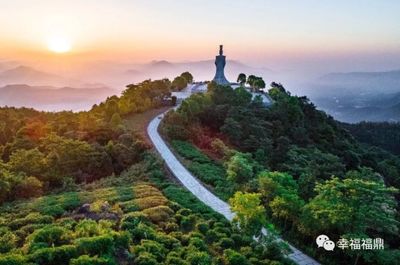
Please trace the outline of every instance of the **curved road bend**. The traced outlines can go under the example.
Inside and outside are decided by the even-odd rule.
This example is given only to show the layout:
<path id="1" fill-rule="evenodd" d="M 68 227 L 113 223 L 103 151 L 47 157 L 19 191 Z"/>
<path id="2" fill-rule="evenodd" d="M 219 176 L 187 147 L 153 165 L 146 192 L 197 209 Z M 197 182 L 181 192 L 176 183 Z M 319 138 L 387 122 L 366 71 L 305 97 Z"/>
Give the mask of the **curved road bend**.
<path id="1" fill-rule="evenodd" d="M 229 204 L 220 199 L 203 186 L 182 164 L 175 156 L 166 144 L 158 132 L 158 128 L 161 121 L 164 116 L 165 112 L 152 119 L 147 128 L 147 130 L 149 137 L 156 149 L 164 160 L 168 167 L 177 179 L 192 193 L 201 201 L 210 207 L 215 211 L 225 216 L 228 220 L 232 221 L 234 214 L 230 209 Z M 293 252 L 287 256 L 299 265 L 320 265 L 319 263 L 296 248 L 286 242 Z M 278 240 L 284 240 L 279 238 Z"/>

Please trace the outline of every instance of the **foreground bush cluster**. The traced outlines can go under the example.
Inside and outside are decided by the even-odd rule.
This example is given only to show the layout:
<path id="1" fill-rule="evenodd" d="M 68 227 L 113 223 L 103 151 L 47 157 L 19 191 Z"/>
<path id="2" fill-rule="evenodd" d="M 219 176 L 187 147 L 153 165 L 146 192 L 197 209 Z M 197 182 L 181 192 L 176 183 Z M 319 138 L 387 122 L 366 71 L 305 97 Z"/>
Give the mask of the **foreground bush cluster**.
<path id="1" fill-rule="evenodd" d="M 3 208 L 0 220 L 0 265 L 34 264 L 41 265 L 68 264 L 72 265 L 95 264 L 168 264 L 172 265 L 183 264 L 201 265 L 212 264 L 273 264 L 288 263 L 282 257 L 279 247 L 273 243 L 267 246 L 258 245 L 249 237 L 243 236 L 236 228 L 196 200 L 184 190 L 155 176 L 156 183 L 164 188 L 166 195 L 170 198 L 179 197 L 177 202 L 168 200 L 159 189 L 147 183 L 140 183 L 133 186 L 96 188 L 91 191 L 72 192 L 59 195 L 41 197 L 31 202 L 16 203 L 10 207 Z M 179 204 L 179 199 L 190 205 L 193 210 L 186 208 Z"/>

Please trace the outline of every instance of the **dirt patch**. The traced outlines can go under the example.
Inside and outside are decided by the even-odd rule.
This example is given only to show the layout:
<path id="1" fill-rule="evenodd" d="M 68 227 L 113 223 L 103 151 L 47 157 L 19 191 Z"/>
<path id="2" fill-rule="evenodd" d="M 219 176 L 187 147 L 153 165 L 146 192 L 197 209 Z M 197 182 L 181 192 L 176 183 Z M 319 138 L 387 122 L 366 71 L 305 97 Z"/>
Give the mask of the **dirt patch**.
<path id="1" fill-rule="evenodd" d="M 125 122 L 127 126 L 131 129 L 132 129 L 141 135 L 145 140 L 148 144 L 152 145 L 152 144 L 147 134 L 147 127 L 149 123 L 153 118 L 169 109 L 170 108 L 172 108 L 168 106 L 166 107 L 165 107 L 154 109 L 149 110 L 142 113 L 134 113 L 129 115 L 125 117 Z"/>

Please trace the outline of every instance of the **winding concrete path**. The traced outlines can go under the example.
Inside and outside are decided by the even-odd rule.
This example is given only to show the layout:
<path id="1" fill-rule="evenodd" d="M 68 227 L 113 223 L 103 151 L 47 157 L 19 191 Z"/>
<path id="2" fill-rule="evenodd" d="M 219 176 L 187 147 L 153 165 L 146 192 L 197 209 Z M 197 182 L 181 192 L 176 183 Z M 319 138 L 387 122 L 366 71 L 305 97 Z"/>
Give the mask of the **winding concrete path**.
<path id="1" fill-rule="evenodd" d="M 154 146 L 164 160 L 169 169 L 182 184 L 202 202 L 210 207 L 215 211 L 225 216 L 228 220 L 232 221 L 234 214 L 231 210 L 229 204 L 220 199 L 203 186 L 182 164 L 175 156 L 164 141 L 158 132 L 158 128 L 161 121 L 164 116 L 164 113 L 155 117 L 149 124 L 147 130 L 148 135 Z M 319 263 L 296 248 L 286 242 L 293 252 L 287 256 L 299 265 L 320 265 Z M 263 233 L 267 233 L 267 231 L 263 229 Z M 284 240 L 279 238 L 278 240 L 282 241 Z"/>

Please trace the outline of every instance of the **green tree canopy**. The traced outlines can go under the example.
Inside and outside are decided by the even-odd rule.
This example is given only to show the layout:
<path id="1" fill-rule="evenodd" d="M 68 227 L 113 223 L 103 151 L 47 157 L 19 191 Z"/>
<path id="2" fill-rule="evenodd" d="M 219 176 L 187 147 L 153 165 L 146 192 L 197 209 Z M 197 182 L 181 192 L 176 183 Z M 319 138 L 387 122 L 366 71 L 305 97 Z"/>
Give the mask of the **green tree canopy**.
<path id="1" fill-rule="evenodd" d="M 240 73 L 237 78 L 237 82 L 242 86 L 244 86 L 244 85 L 246 82 L 247 77 L 246 76 L 244 73 Z"/>
<path id="2" fill-rule="evenodd" d="M 193 81 L 193 76 L 190 72 L 186 71 L 187 72 L 183 72 L 180 76 L 184 78 L 187 82 L 188 83 L 192 83 Z"/>
<path id="3" fill-rule="evenodd" d="M 262 229 L 266 224 L 265 208 L 261 205 L 261 194 L 257 193 L 250 193 L 236 192 L 232 198 L 229 201 L 232 210 L 236 215 L 234 218 L 234 222 L 238 223 L 239 227 L 246 233 L 250 235 L 260 235 Z"/>
<path id="4" fill-rule="evenodd" d="M 398 190 L 391 188 L 387 188 L 383 182 L 359 179 L 345 179 L 341 180 L 335 177 L 317 185 L 315 189 L 317 193 L 316 197 L 305 206 L 302 218 L 302 224 L 307 232 L 315 235 L 319 232 L 338 231 L 342 234 L 350 233 L 357 234 L 367 234 L 372 231 L 376 231 L 394 234 L 398 233 L 398 222 L 395 218 L 396 214 L 396 202 L 392 194 Z"/>

